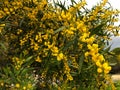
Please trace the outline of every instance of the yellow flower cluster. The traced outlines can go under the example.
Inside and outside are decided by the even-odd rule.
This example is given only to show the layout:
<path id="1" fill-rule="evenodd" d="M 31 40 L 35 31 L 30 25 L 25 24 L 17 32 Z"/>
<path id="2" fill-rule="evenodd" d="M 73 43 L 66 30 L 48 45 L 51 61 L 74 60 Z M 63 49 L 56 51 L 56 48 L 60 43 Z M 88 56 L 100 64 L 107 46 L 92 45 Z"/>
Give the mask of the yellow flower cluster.
<path id="1" fill-rule="evenodd" d="M 4 82 L 0 82 L 0 86 L 3 87 L 4 86 Z"/>
<path id="2" fill-rule="evenodd" d="M 28 90 L 32 88 L 32 85 L 28 83 L 28 85 L 22 87 L 19 83 L 16 83 L 15 86 L 16 89 Z"/>
<path id="3" fill-rule="evenodd" d="M 15 67 L 18 71 L 20 69 L 25 60 L 23 59 L 21 59 L 17 57 L 14 57 L 13 56 L 12 61 L 15 65 Z"/>
<path id="4" fill-rule="evenodd" d="M 35 61 L 40 62 L 42 62 L 41 58 L 38 56 L 37 56 Z"/>
<path id="5" fill-rule="evenodd" d="M 60 21 L 61 20 L 69 20 L 67 21 L 71 20 L 72 16 L 70 12 L 65 12 L 64 9 L 61 13 L 61 16 L 59 16 Z"/>
<path id="6" fill-rule="evenodd" d="M 2 33 L 3 27 L 4 29 L 5 24 L 0 24 L 0 33 Z"/>
<path id="7" fill-rule="evenodd" d="M 70 79 L 70 81 L 74 79 L 73 78 L 70 73 L 70 69 L 71 70 L 68 65 L 67 60 L 62 61 L 64 62 L 64 66 L 65 70 L 64 69 L 64 74 L 66 74 L 68 82 Z"/>
<path id="8" fill-rule="evenodd" d="M 34 32 L 34 31 L 31 30 L 31 31 L 27 33 L 24 37 L 25 38 L 20 39 L 20 45 L 22 46 L 26 43 L 24 42 L 28 42 L 26 41 L 31 37 Z M 17 33 L 21 33 L 21 29 L 20 31 L 19 29 Z M 31 42 L 31 45 L 33 45 L 33 42 Z"/>
<path id="9" fill-rule="evenodd" d="M 18 88 L 20 88 L 20 84 L 18 83 L 16 83 L 15 87 Z"/>
<path id="10" fill-rule="evenodd" d="M 94 43 L 95 39 L 96 36 L 90 36 L 91 31 L 90 33 L 89 30 L 85 29 L 87 30 L 83 31 L 83 33 L 81 37 L 80 38 L 81 41 L 87 43 L 87 45 L 89 52 L 88 50 L 85 54 L 85 57 L 91 56 L 92 61 L 96 64 L 98 68 L 97 71 L 98 73 L 102 73 L 102 72 L 106 74 L 109 73 L 110 69 L 111 71 L 111 67 L 107 64 L 109 63 L 105 61 L 104 56 L 99 53 L 99 50 L 97 42 L 96 44 Z M 84 22 L 91 21 L 99 19 L 97 18 L 98 16 L 103 19 L 108 19 L 109 16 L 113 17 L 112 16 L 115 11 L 110 10 L 104 11 L 107 10 L 103 8 L 107 2 L 107 0 L 103 0 L 102 4 L 101 2 L 100 5 L 96 6 L 93 10 L 89 15 L 90 15 L 89 19 L 87 19 L 87 16 L 83 18 L 83 19 Z M 104 12 L 107 14 L 102 13 L 104 14 L 99 14 L 101 15 L 100 17 L 98 13 L 101 13 L 99 12 Z M 113 26 L 112 29 L 116 27 L 114 26 Z M 92 27 L 87 27 L 90 28 L 94 28 Z M 117 11 L 116 13 L 118 13 Z M 115 19 L 114 21 L 116 21 Z"/>
<path id="11" fill-rule="evenodd" d="M 71 7 L 67 10 L 72 13 L 76 13 L 78 9 L 79 10 L 80 9 L 86 5 L 86 1 L 84 0 L 81 1 L 83 2 L 79 2 L 72 7 Z"/>
<path id="12" fill-rule="evenodd" d="M 63 53 L 59 51 L 58 47 L 57 47 L 53 44 L 50 45 L 49 41 L 48 43 L 45 43 L 45 44 L 48 48 L 48 49 L 52 51 L 52 55 L 57 57 L 58 62 L 59 61 L 63 59 L 64 57 Z"/>
<path id="13" fill-rule="evenodd" d="M 105 61 L 104 56 L 99 53 L 99 51 L 98 44 L 91 44 L 93 45 L 88 44 L 87 46 L 89 50 L 89 52 L 86 52 L 85 55 L 87 58 L 90 54 L 92 60 L 96 65 L 98 67 L 97 72 L 99 73 L 103 73 L 108 74 L 111 69 L 111 67 L 107 64 L 109 63 Z"/>
<path id="14" fill-rule="evenodd" d="M 111 68 L 105 60 L 103 56 L 103 54 L 102 56 L 99 52 L 98 44 L 96 43 L 97 44 L 94 43 L 95 39 L 95 36 L 94 35 L 90 36 L 91 31 L 90 33 L 89 30 L 86 28 L 93 28 L 91 27 L 86 27 L 86 24 L 85 26 L 83 22 L 82 24 L 76 26 L 81 27 L 82 25 L 82 30 L 81 28 L 82 32 L 82 35 L 79 40 L 83 42 L 87 43 L 87 47 L 89 51 L 88 50 L 85 54 L 85 57 L 91 56 L 92 61 L 95 63 L 98 68 L 97 70 L 99 74 L 100 73 L 104 72 L 105 74 L 110 73 L 108 72 L 112 69 Z M 100 4 L 100 6 L 96 6 L 96 7 L 93 11 L 92 13 L 91 11 L 91 15 L 89 19 L 85 19 L 83 18 L 84 23 L 85 22 L 90 21 L 98 19 L 97 18 L 98 13 L 102 10 L 101 8 L 105 5 L 107 1 L 105 0 L 103 2 L 103 3 Z M 111 11 L 110 13 L 112 13 Z M 105 13 L 104 15 L 106 15 Z"/>
<path id="15" fill-rule="evenodd" d="M 2 2 L 2 6 L 4 6 L 3 11 L 0 7 L 0 18 L 2 18 L 7 15 L 14 14 L 15 14 L 15 12 L 18 8 L 22 8 L 22 2 L 20 0 L 12 2 L 10 2 L 7 0 L 5 0 L 3 4 Z"/>
<path id="16" fill-rule="evenodd" d="M 17 33 L 18 35 L 22 33 L 23 30 L 20 29 L 19 28 Z"/>

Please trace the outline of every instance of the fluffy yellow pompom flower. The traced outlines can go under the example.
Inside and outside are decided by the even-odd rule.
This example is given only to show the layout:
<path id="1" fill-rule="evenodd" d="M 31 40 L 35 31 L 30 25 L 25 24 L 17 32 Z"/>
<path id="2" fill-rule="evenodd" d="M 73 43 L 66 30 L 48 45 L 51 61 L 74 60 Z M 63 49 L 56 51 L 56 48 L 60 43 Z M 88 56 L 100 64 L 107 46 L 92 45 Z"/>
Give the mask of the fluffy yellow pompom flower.
<path id="1" fill-rule="evenodd" d="M 58 53 L 57 59 L 58 61 L 62 60 L 64 55 L 62 54 L 64 53 L 60 53 L 59 55 Z"/>
<path id="2" fill-rule="evenodd" d="M 103 70 L 100 68 L 98 68 L 97 71 L 98 73 L 102 73 Z"/>
<path id="3" fill-rule="evenodd" d="M 18 83 L 14 86 L 16 86 L 16 88 L 20 88 L 20 84 Z"/>

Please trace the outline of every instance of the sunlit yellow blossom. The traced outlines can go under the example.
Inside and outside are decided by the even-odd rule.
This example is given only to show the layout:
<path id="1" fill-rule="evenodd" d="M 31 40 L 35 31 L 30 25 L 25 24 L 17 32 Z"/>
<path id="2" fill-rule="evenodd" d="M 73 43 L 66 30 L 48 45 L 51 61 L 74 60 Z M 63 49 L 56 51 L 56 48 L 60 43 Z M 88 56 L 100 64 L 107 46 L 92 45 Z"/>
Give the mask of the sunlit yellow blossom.
<path id="1" fill-rule="evenodd" d="M 35 42 L 34 49 L 35 51 L 39 49 L 39 45 L 36 43 Z"/>
<path id="2" fill-rule="evenodd" d="M 82 42 L 86 42 L 86 38 L 89 37 L 89 33 L 83 33 L 83 34 L 80 38 L 80 39 Z"/>
<path id="3" fill-rule="evenodd" d="M 109 71 L 112 69 L 111 66 L 109 66 L 105 69 Z"/>
<path id="4" fill-rule="evenodd" d="M 104 68 L 104 73 L 107 74 L 110 72 L 111 68 L 110 66 L 108 67 L 105 69 Z"/>
<path id="5" fill-rule="evenodd" d="M 88 49 L 90 49 L 91 51 L 92 47 L 90 44 L 89 44 L 87 45 Z"/>
<path id="6" fill-rule="evenodd" d="M 102 65 L 100 61 L 97 61 L 96 64 L 98 67 L 102 67 Z"/>
<path id="7" fill-rule="evenodd" d="M 78 68 L 79 66 L 77 62 L 76 63 L 76 58 L 75 57 L 71 57 L 72 61 L 72 64 L 74 68 Z"/>
<path id="8" fill-rule="evenodd" d="M 38 40 L 39 38 L 38 34 L 37 36 L 36 34 L 35 40 Z"/>
<path id="9" fill-rule="evenodd" d="M 27 87 L 29 89 L 31 89 L 32 85 L 33 84 L 28 84 Z"/>
<path id="10" fill-rule="evenodd" d="M 93 16 L 90 16 L 89 20 L 91 21 L 97 19 Z"/>
<path id="11" fill-rule="evenodd" d="M 42 38 L 46 40 L 47 38 L 48 40 L 48 34 L 44 35 L 42 35 Z"/>
<path id="12" fill-rule="evenodd" d="M 63 53 L 61 53 L 57 55 L 57 60 L 59 61 L 63 59 L 64 57 Z"/>
<path id="13" fill-rule="evenodd" d="M 71 13 L 67 12 L 66 17 L 68 21 L 71 20 L 72 16 Z"/>
<path id="14" fill-rule="evenodd" d="M 78 43 L 79 48 L 82 49 L 83 45 L 83 44 Z"/>
<path id="15" fill-rule="evenodd" d="M 23 31 L 20 29 L 19 29 L 18 30 L 17 34 L 19 34 Z"/>
<path id="16" fill-rule="evenodd" d="M 16 86 L 16 88 L 20 88 L 20 84 L 18 83 L 14 86 Z"/>
<path id="17" fill-rule="evenodd" d="M 98 58 L 100 61 L 105 61 L 105 59 L 103 55 L 99 55 Z"/>
<path id="18" fill-rule="evenodd" d="M 65 11 L 62 11 L 61 13 L 61 17 L 64 19 L 66 19 Z"/>
<path id="19" fill-rule="evenodd" d="M 74 7 L 70 7 L 68 11 L 71 12 L 75 11 L 75 8 Z"/>
<path id="20" fill-rule="evenodd" d="M 0 84 L 2 86 L 4 86 L 4 83 L 2 81 Z"/>
<path id="21" fill-rule="evenodd" d="M 103 2 L 101 4 L 102 8 L 108 1 L 109 0 L 103 0 Z"/>
<path id="22" fill-rule="evenodd" d="M 6 6 L 3 10 L 6 12 L 10 11 L 9 10 Z"/>
<path id="23" fill-rule="evenodd" d="M 83 33 L 83 36 L 84 38 L 89 37 L 89 33 Z"/>
<path id="24" fill-rule="evenodd" d="M 96 54 L 92 53 L 90 53 L 92 55 L 92 59 L 95 63 L 98 59 L 98 56 Z"/>
<path id="25" fill-rule="evenodd" d="M 86 40 L 82 35 L 79 40 L 83 42 L 86 42 Z"/>
<path id="26" fill-rule="evenodd" d="M 89 56 L 89 52 L 85 52 L 85 57 Z"/>
<path id="27" fill-rule="evenodd" d="M 89 53 L 93 56 L 98 53 L 98 49 L 91 49 Z"/>
<path id="28" fill-rule="evenodd" d="M 51 48 L 51 51 L 55 54 L 57 54 L 59 52 L 58 47 L 55 46 Z"/>
<path id="29" fill-rule="evenodd" d="M 0 33 L 2 33 L 3 29 L 5 25 L 6 24 L 0 24 Z"/>
<path id="30" fill-rule="evenodd" d="M 38 62 L 42 62 L 42 61 L 39 56 L 37 56 L 36 61 Z"/>
<path id="31" fill-rule="evenodd" d="M 84 27 L 84 22 L 82 21 L 78 21 L 77 23 L 76 21 L 77 27 L 77 29 L 80 29 Z"/>
<path id="32" fill-rule="evenodd" d="M 12 8 L 9 9 L 11 13 L 12 12 L 15 10 Z"/>
<path id="33" fill-rule="evenodd" d="M 50 42 L 44 42 L 45 47 L 46 46 L 50 45 Z"/>
<path id="34" fill-rule="evenodd" d="M 108 66 L 108 63 L 106 61 L 103 65 L 103 67 L 105 70 Z"/>
<path id="35" fill-rule="evenodd" d="M 76 30 L 76 28 L 72 27 L 70 27 L 71 32 L 72 31 Z"/>
<path id="36" fill-rule="evenodd" d="M 0 27 L 4 27 L 6 25 L 4 24 L 0 24 Z"/>
<path id="37" fill-rule="evenodd" d="M 10 4 L 9 3 L 8 0 L 5 0 L 4 3 L 6 5 Z"/>
<path id="38" fill-rule="evenodd" d="M 26 87 L 24 85 L 23 90 L 26 90 Z"/>
<path id="39" fill-rule="evenodd" d="M 20 45 L 22 46 L 25 42 L 26 41 L 20 40 Z"/>
<path id="40" fill-rule="evenodd" d="M 100 68 L 98 68 L 97 71 L 98 73 L 102 73 L 103 70 Z"/>
<path id="41" fill-rule="evenodd" d="M 94 49 L 98 48 L 98 44 L 93 44 L 93 46 L 92 44 L 93 48 L 96 48 Z"/>
<path id="42" fill-rule="evenodd" d="M 104 70 L 104 74 L 105 72 L 106 74 L 110 72 L 111 68 L 106 61 L 103 65 Z"/>
<path id="43" fill-rule="evenodd" d="M 42 3 L 44 5 L 48 4 L 47 3 L 47 0 L 42 0 L 41 4 Z"/>
<path id="44" fill-rule="evenodd" d="M 3 16 L 4 18 L 5 13 L 1 10 L 0 11 L 0 20 Z"/>
<path id="45" fill-rule="evenodd" d="M 95 38 L 93 37 L 89 37 L 91 38 L 86 39 L 86 41 L 88 44 L 92 44 L 94 42 Z"/>
<path id="46" fill-rule="evenodd" d="M 65 31 L 67 35 L 73 35 L 75 33 L 71 30 L 67 29 Z"/>
<path id="47" fill-rule="evenodd" d="M 71 81 L 73 80 L 73 77 L 69 74 L 67 74 L 67 79 Z"/>

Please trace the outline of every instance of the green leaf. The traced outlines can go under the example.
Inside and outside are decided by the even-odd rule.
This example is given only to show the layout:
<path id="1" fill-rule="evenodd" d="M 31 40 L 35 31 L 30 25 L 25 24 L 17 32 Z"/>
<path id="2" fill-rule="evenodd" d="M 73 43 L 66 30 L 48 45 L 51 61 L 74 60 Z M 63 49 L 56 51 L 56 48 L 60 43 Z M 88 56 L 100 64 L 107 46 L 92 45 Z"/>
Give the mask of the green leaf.
<path id="1" fill-rule="evenodd" d="M 63 50 L 67 50 L 72 44 L 73 46 L 73 41 L 69 41 L 64 47 Z"/>
<path id="2" fill-rule="evenodd" d="M 79 74 L 76 72 L 71 72 L 72 77 L 73 76 L 77 76 Z"/>
<path id="3" fill-rule="evenodd" d="M 34 69 L 35 68 L 23 68 L 21 71 L 20 75 L 23 76 L 21 75 L 25 75 Z"/>
<path id="4" fill-rule="evenodd" d="M 4 44 L 0 42 L 0 46 L 6 51 L 7 49 Z"/>
<path id="5" fill-rule="evenodd" d="M 31 56 L 26 59 L 25 60 L 24 65 L 23 63 L 23 67 L 29 66 L 35 61 L 31 59 L 34 57 L 32 56 Z"/>
<path id="6" fill-rule="evenodd" d="M 54 3 L 61 8 L 63 9 L 61 10 L 67 10 L 65 6 L 65 0 L 63 4 L 60 0 L 60 2 Z"/>
<path id="7" fill-rule="evenodd" d="M 77 44 L 78 46 L 78 39 L 77 35 L 75 35 L 74 39 L 73 48 L 74 46 L 74 51 L 78 49 Z"/>
<path id="8" fill-rule="evenodd" d="M 34 56 L 31 56 L 26 59 L 27 62 L 31 60 L 33 57 Z"/>
<path id="9" fill-rule="evenodd" d="M 9 70 L 6 69 L 8 68 L 3 68 L 3 71 L 7 77 L 9 74 Z"/>
<path id="10" fill-rule="evenodd" d="M 116 53 L 114 54 L 119 55 L 120 53 L 120 47 L 116 47 L 118 48 L 114 48 L 111 52 Z"/>
<path id="11" fill-rule="evenodd" d="M 64 28 L 65 30 L 65 26 L 63 26 L 61 27 L 55 31 L 54 30 L 54 34 L 55 34 L 63 30 Z"/>
<path id="12" fill-rule="evenodd" d="M 15 79 L 15 76 L 14 71 L 13 73 L 11 69 L 8 69 L 8 71 L 10 75 L 11 78 Z"/>
<path id="13" fill-rule="evenodd" d="M 102 28 L 106 25 L 105 24 L 101 24 L 96 27 L 91 29 L 90 32 L 91 32 L 90 36 L 95 34 L 100 36 L 104 36 L 104 32 Z"/>
<path id="14" fill-rule="evenodd" d="M 90 70 L 94 65 L 95 64 L 93 64 L 89 65 L 86 69 L 86 70 Z"/>
<path id="15" fill-rule="evenodd" d="M 104 53 L 108 53 L 110 50 L 112 45 L 110 45 L 110 46 L 104 49 Z"/>
<path id="16" fill-rule="evenodd" d="M 72 6 L 74 3 L 77 4 L 75 0 L 71 0 Z"/>
<path id="17" fill-rule="evenodd" d="M 79 72 L 78 72 L 80 75 L 82 67 L 84 59 L 84 55 L 82 53 L 79 59 Z"/>

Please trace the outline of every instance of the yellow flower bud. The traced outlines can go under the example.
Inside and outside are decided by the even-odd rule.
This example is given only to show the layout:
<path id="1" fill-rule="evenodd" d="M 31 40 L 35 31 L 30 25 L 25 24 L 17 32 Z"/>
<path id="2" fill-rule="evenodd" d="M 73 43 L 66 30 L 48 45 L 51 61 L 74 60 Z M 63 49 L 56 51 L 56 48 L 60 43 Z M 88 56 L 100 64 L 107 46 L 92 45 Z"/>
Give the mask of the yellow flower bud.
<path id="1" fill-rule="evenodd" d="M 62 54 L 64 53 L 60 53 L 59 55 L 58 53 L 57 59 L 58 61 L 62 60 L 64 55 Z"/>
<path id="2" fill-rule="evenodd" d="M 108 66 L 108 63 L 106 61 L 103 65 L 103 67 L 105 70 Z"/>
<path id="3" fill-rule="evenodd" d="M 102 66 L 100 62 L 101 61 L 97 61 L 96 64 L 98 67 L 102 67 Z"/>
<path id="4" fill-rule="evenodd" d="M 16 88 L 20 88 L 20 84 L 18 83 L 14 86 L 16 86 Z"/>

